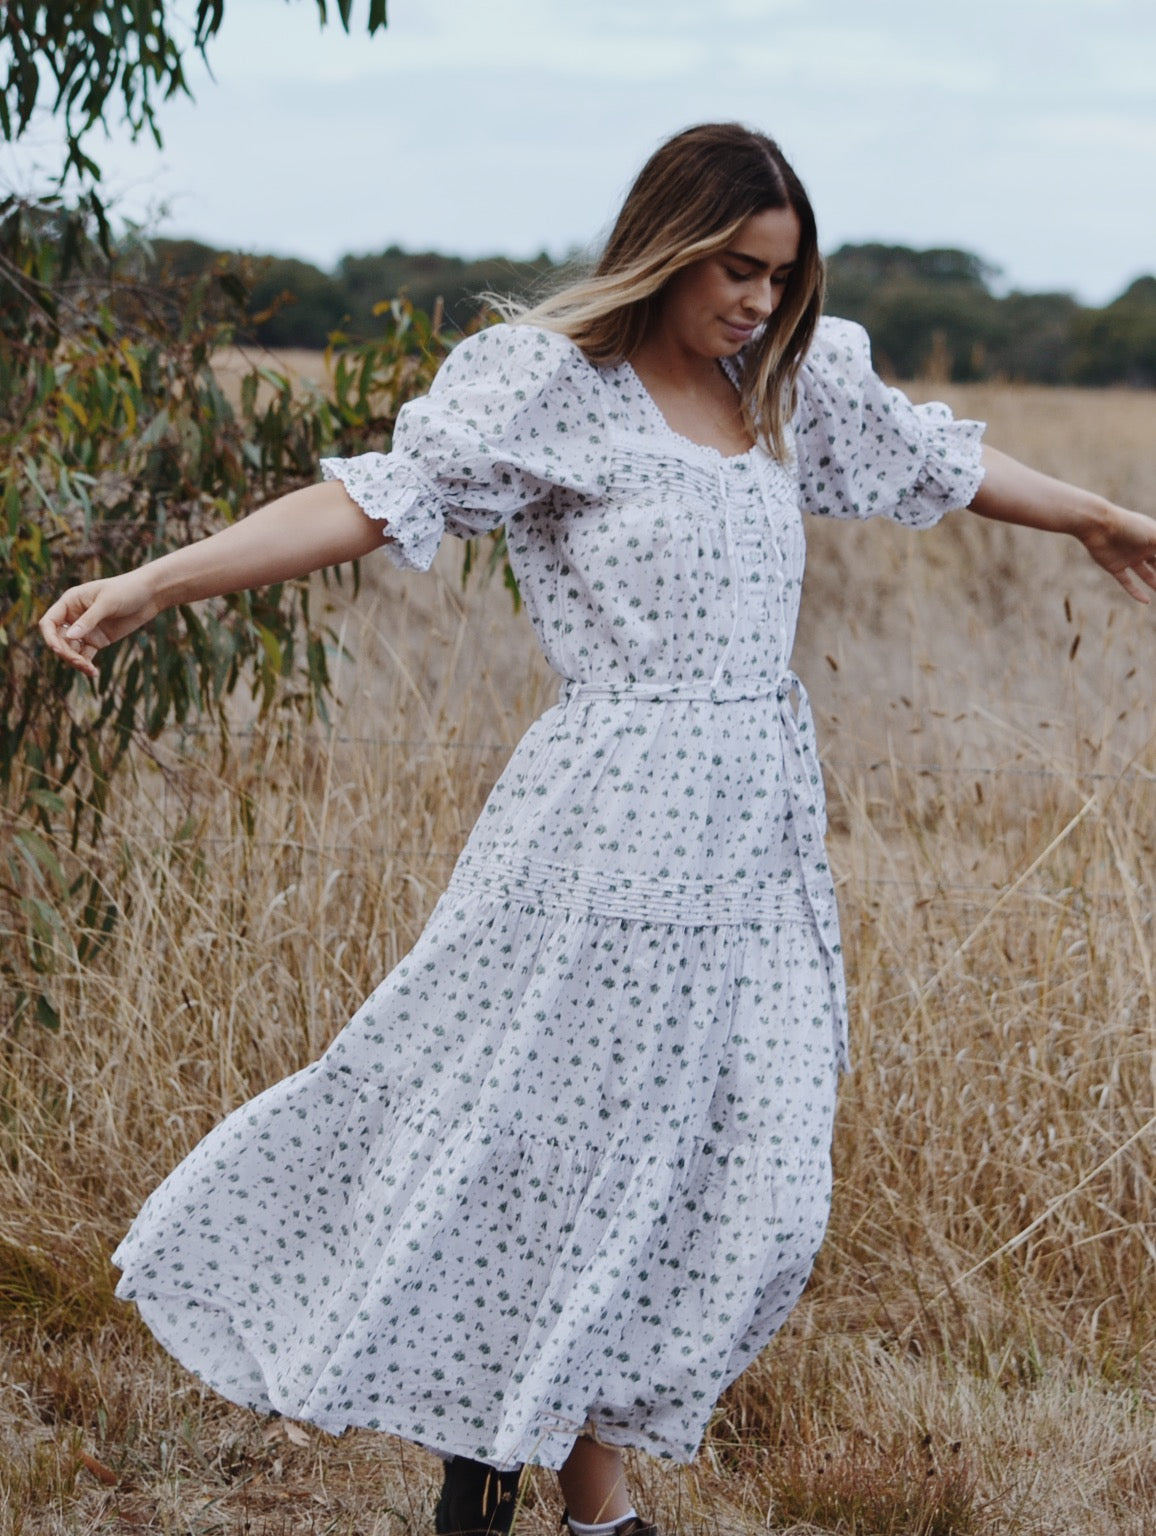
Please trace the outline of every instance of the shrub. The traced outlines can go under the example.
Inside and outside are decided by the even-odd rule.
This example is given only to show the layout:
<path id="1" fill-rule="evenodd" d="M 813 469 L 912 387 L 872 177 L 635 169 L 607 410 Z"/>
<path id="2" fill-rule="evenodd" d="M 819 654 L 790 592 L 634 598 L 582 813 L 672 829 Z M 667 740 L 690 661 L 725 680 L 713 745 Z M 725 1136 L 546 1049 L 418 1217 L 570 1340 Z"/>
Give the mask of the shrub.
<path id="1" fill-rule="evenodd" d="M 16 1017 L 31 1009 L 47 1026 L 57 1021 L 47 992 L 31 990 L 20 978 L 53 970 L 61 944 L 95 944 L 116 918 L 96 876 L 75 856 L 82 836 L 98 836 L 108 783 L 131 742 L 201 713 L 215 717 L 223 746 L 228 742 L 226 701 L 241 686 L 267 711 L 324 712 L 329 683 L 326 633 L 311 616 L 307 582 L 292 582 L 161 615 L 151 626 L 99 654 L 96 684 L 46 655 L 35 626 L 47 604 L 68 586 L 140 564 L 243 515 L 254 504 L 315 479 L 318 456 L 388 446 L 399 405 L 426 389 L 444 350 L 436 322 L 400 303 L 379 305 L 380 335 L 331 352 L 334 394 L 292 389 L 286 377 L 256 369 L 243 381 L 240 411 L 234 411 L 211 371 L 213 352 L 231 340 L 246 297 L 244 273 L 222 260 L 195 277 L 145 282 L 138 250 L 104 256 L 83 209 L 0 204 L 0 267 L 5 279 L 0 311 L 0 555 L 4 556 L 0 590 L 0 783 L 5 795 L 0 897 L 8 929 L 20 937 L 24 957 L 1 961 L 14 990 Z M 258 402 L 260 382 L 272 387 L 272 398 Z"/>

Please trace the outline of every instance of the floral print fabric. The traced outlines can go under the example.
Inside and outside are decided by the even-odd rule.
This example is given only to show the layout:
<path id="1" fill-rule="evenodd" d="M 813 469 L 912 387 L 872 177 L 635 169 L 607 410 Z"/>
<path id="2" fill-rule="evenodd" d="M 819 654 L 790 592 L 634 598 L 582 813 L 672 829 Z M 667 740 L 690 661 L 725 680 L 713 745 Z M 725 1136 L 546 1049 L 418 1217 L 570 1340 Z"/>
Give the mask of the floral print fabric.
<path id="1" fill-rule="evenodd" d="M 420 939 L 318 1061 L 229 1115 L 152 1195 L 117 1253 L 121 1284 L 166 1348 L 230 1399 L 339 1429 L 362 1424 L 502 1466 L 525 1460 L 558 1467 L 587 1422 L 606 1440 L 685 1462 L 693 1457 L 719 1394 L 776 1332 L 801 1292 L 826 1225 L 836 1073 L 845 1062 L 846 1015 L 833 888 L 823 849 L 823 794 L 805 691 L 789 669 L 805 552 L 799 510 L 850 518 L 881 514 L 918 527 L 971 500 L 980 481 L 977 423 L 955 423 L 943 407 L 915 407 L 873 375 L 863 332 L 826 320 L 802 372 L 791 459 L 779 464 L 760 447 L 730 459 L 673 433 L 629 365 L 595 369 L 565 338 L 528 327 L 496 326 L 459 345 L 424 398 L 402 408 L 392 452 L 323 463 L 382 529 L 399 564 L 427 567 L 445 531 L 468 535 L 505 523 L 511 560 L 541 643 L 563 681 L 559 703 L 530 728 L 494 790 Z"/>

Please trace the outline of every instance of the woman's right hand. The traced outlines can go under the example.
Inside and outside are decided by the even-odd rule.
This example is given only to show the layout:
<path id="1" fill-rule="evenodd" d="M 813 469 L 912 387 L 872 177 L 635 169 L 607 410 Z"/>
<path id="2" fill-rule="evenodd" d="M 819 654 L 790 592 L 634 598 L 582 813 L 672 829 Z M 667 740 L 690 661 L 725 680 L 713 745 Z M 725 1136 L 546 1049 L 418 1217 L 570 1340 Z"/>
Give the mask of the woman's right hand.
<path id="1" fill-rule="evenodd" d="M 133 571 L 70 588 L 51 606 L 40 621 L 41 634 L 52 653 L 94 679 L 97 674 L 92 658 L 96 651 L 141 627 L 164 608 L 295 579 L 316 570 L 363 557 L 382 545 L 384 523 L 364 513 L 339 481 L 328 481 L 288 493 L 210 536 L 170 552 Z"/>
<path id="2" fill-rule="evenodd" d="M 92 659 L 97 651 L 141 627 L 155 616 L 160 609 L 146 567 L 109 578 L 92 581 L 68 589 L 45 613 L 39 622 L 39 629 L 48 648 L 63 661 L 95 679 L 98 671 Z"/>

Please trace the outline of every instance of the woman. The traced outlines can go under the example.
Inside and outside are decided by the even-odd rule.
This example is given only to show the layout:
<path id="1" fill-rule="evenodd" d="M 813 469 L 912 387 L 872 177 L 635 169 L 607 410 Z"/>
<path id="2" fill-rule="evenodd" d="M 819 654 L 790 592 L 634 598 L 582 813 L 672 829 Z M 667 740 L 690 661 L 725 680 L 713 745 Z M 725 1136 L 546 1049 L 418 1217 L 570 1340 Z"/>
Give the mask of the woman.
<path id="1" fill-rule="evenodd" d="M 68 591 L 41 622 L 50 649 L 92 675 L 92 655 L 172 604 L 278 581 L 366 555 L 384 539 L 398 564 L 426 568 L 445 530 L 470 536 L 503 524 L 526 606 L 562 684 L 560 702 L 528 731 L 487 805 L 421 938 L 319 1061 L 234 1111 L 153 1194 L 117 1253 L 121 1296 L 132 1297 L 163 1344 L 230 1399 L 340 1429 L 362 1424 L 416 1439 L 448 1459 L 437 1530 L 508 1529 L 521 1463 L 556 1466 L 575 1536 L 650 1531 L 628 1503 L 620 1447 L 690 1461 L 719 1394 L 773 1335 L 802 1291 L 827 1218 L 835 1082 L 845 1054 L 845 1009 L 833 888 L 823 853 L 822 787 L 804 689 L 788 669 L 804 558 L 800 511 L 928 525 L 953 508 L 1072 535 L 1141 602 L 1156 583 L 1156 523 L 979 447 L 981 428 L 881 385 L 859 327 L 820 318 L 822 272 L 811 205 L 775 144 L 736 125 L 705 125 L 677 135 L 651 158 L 628 196 L 595 275 L 529 313 L 467 339 L 449 357 L 428 396 L 402 409 L 392 452 L 324 463 L 326 482 L 280 499 L 226 530 L 137 571 Z"/>

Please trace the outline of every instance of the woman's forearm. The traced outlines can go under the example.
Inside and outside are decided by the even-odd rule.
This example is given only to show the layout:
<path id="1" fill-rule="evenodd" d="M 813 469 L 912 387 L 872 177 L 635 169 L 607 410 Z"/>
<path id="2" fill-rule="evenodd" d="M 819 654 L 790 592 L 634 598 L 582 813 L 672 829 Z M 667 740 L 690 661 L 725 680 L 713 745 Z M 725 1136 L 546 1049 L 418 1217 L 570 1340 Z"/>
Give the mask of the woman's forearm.
<path id="1" fill-rule="evenodd" d="M 1014 458 L 985 445 L 983 449 L 984 481 L 968 509 L 987 518 L 1048 531 L 1069 533 L 1086 543 L 1110 520 L 1112 506 L 1106 499 L 1030 468 Z"/>
<path id="2" fill-rule="evenodd" d="M 338 481 L 315 485 L 279 498 L 220 532 L 161 557 L 145 566 L 68 588 L 42 616 L 39 627 L 49 651 L 94 679 L 97 675 L 95 652 L 142 627 L 165 608 L 223 594 L 274 584 L 361 557 L 381 545 L 384 526 L 364 514 Z"/>
<path id="3" fill-rule="evenodd" d="M 969 509 L 988 518 L 1041 530 L 1071 534 L 1081 542 L 1089 555 L 1137 601 L 1148 604 L 1151 590 L 1156 590 L 1156 521 L 1146 515 L 1120 507 L 1104 498 L 1039 472 L 992 448 L 983 448 L 984 480 Z"/>
<path id="4" fill-rule="evenodd" d="M 365 515 L 337 480 L 297 490 L 268 504 L 213 535 L 165 555 L 142 569 L 159 609 L 224 594 L 274 584 L 364 556 L 383 544 L 383 525 Z"/>

